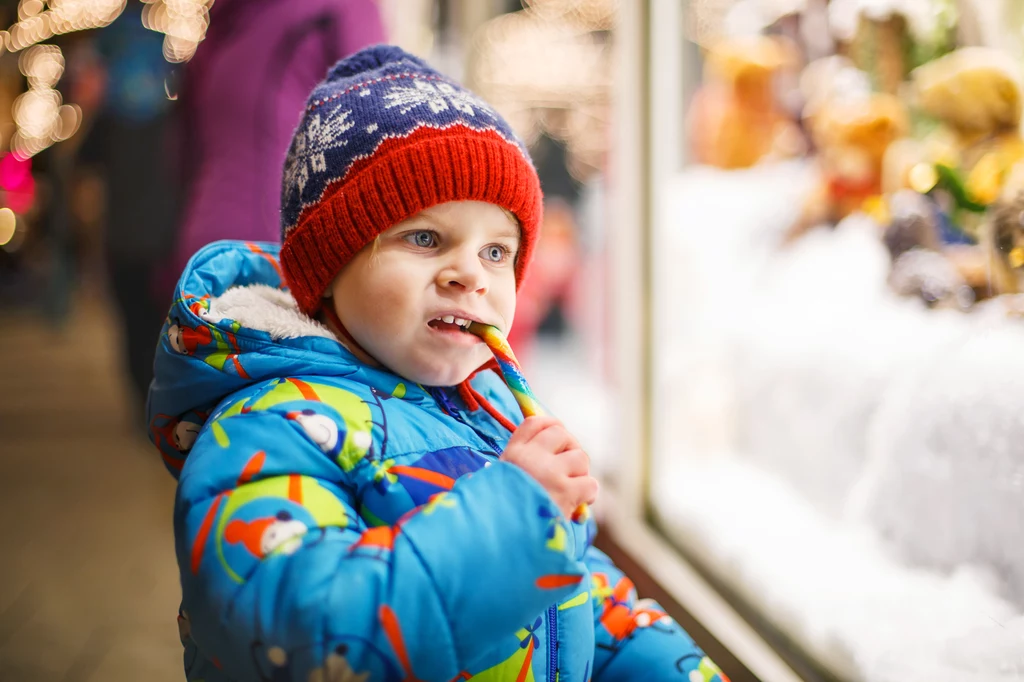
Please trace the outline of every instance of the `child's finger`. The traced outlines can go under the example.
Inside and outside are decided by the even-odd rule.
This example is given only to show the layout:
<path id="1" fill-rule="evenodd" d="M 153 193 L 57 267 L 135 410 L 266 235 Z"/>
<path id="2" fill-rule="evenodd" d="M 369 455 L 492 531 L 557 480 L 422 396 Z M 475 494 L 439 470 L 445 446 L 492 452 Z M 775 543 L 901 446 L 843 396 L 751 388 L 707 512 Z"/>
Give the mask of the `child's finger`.
<path id="1" fill-rule="evenodd" d="M 531 439 L 531 445 L 542 449 L 547 452 L 554 453 L 560 453 L 573 448 L 575 444 L 575 440 L 569 432 L 562 426 L 560 422 L 556 422 L 543 430 Z"/>
<path id="2" fill-rule="evenodd" d="M 532 416 L 527 418 L 517 427 L 510 440 L 514 439 L 518 442 L 527 443 L 545 429 L 546 429 L 560 422 L 555 418 L 550 416 Z"/>
<path id="3" fill-rule="evenodd" d="M 599 484 L 596 478 L 589 476 L 578 476 L 570 479 L 568 490 L 570 491 L 572 498 L 576 500 L 576 504 L 573 505 L 573 509 L 580 504 L 592 504 L 596 501 L 599 490 Z"/>
<path id="4" fill-rule="evenodd" d="M 585 451 L 579 448 L 573 448 L 564 451 L 558 454 L 558 461 L 564 468 L 565 473 L 571 477 L 585 476 L 589 475 L 590 465 L 589 457 Z"/>
<path id="5" fill-rule="evenodd" d="M 565 451 L 580 449 L 583 450 L 582 446 L 578 440 L 569 432 L 570 440 L 568 445 L 566 446 Z"/>

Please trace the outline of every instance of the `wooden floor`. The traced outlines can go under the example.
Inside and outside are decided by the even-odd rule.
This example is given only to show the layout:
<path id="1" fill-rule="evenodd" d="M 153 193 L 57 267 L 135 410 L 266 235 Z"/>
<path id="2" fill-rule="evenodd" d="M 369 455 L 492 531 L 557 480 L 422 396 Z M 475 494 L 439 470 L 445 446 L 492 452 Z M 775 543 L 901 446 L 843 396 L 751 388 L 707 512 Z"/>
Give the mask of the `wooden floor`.
<path id="1" fill-rule="evenodd" d="M 0 311 L 0 514 L 6 535 L 0 545 L 0 682 L 87 682 L 183 680 L 181 658 L 175 619 L 179 592 L 171 528 L 174 485 L 150 443 L 129 430 L 117 339 L 104 304 L 96 299 L 76 303 L 75 313 L 63 330 L 57 330 L 33 315 Z"/>

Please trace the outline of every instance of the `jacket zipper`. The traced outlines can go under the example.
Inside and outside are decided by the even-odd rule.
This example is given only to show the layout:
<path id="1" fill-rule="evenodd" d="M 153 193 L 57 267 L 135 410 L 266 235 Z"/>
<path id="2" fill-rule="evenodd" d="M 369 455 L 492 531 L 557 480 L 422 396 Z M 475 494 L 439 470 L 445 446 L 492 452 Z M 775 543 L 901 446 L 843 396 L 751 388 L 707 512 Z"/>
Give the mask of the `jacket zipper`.
<path id="1" fill-rule="evenodd" d="M 445 391 L 441 388 L 430 388 L 430 392 L 445 412 L 454 417 L 458 418 L 458 410 Z"/>
<path id="2" fill-rule="evenodd" d="M 557 649 L 558 645 L 557 636 L 557 610 L 555 605 L 551 605 L 548 610 L 548 650 L 549 654 L 547 678 L 547 682 L 556 682 L 557 668 Z"/>
<path id="3" fill-rule="evenodd" d="M 501 450 L 493 439 L 482 433 L 463 419 L 458 409 L 451 400 L 443 388 L 431 388 L 430 392 L 445 412 L 458 421 L 472 429 L 477 435 L 491 446 L 496 455 L 500 455 Z M 557 605 L 551 605 L 548 610 L 547 618 L 548 622 L 548 659 L 547 682 L 556 682 L 557 666 Z"/>
<path id="4" fill-rule="evenodd" d="M 430 388 L 430 392 L 445 412 L 458 421 L 472 429 L 476 434 L 480 438 L 491 448 L 495 456 L 501 456 L 502 449 L 493 438 L 477 429 L 475 426 L 463 419 L 459 410 L 451 400 L 443 388 Z"/>

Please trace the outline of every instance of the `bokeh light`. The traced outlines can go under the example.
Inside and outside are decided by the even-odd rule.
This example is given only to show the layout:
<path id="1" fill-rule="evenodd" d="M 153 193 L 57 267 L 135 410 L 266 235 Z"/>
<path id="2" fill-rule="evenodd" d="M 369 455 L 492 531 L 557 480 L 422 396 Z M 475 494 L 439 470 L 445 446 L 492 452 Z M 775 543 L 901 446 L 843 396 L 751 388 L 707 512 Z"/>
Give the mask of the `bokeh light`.
<path id="1" fill-rule="evenodd" d="M 10 141 L 11 154 L 16 158 L 27 159 L 45 149 L 55 142 L 66 139 L 77 130 L 81 120 L 81 110 L 75 105 L 64 105 L 60 94 L 55 88 L 64 71 L 65 59 L 59 47 L 52 45 L 33 45 L 23 51 L 18 60 L 20 71 L 28 81 L 29 89 L 14 100 L 11 113 L 17 128 Z"/>
<path id="2" fill-rule="evenodd" d="M 572 22 L 586 27 L 591 30 L 610 30 L 614 23 L 620 0 L 523 0 L 523 5 L 538 16 L 546 20 L 558 20 Z"/>
<path id="3" fill-rule="evenodd" d="M 569 170 L 574 177 L 583 180 L 602 167 L 608 144 L 608 125 L 610 117 L 613 42 L 608 31 L 614 24 L 618 3 L 610 0 L 530 0 L 524 10 L 499 16 L 483 25 L 475 36 L 469 70 L 471 85 L 504 116 L 529 146 L 535 143 L 543 133 L 566 143 Z"/>
<path id="4" fill-rule="evenodd" d="M 13 108 L 14 120 L 19 125 L 19 130 L 24 136 L 34 138 L 48 138 L 58 118 L 58 112 L 61 102 L 60 94 L 52 88 L 44 89 L 31 89 L 21 95 L 15 100 Z"/>
<path id="5" fill-rule="evenodd" d="M 53 45 L 35 45 L 22 53 L 19 57 L 19 67 L 21 72 L 28 80 L 30 87 L 35 88 L 51 88 L 55 86 L 64 72 L 65 62 L 61 49 Z"/>
<path id="6" fill-rule="evenodd" d="M 45 5 L 39 0 L 21 0 L 18 11 L 19 21 L 4 32 L 4 46 L 11 51 L 20 51 L 54 36 L 80 30 L 99 28 L 110 24 L 121 14 L 126 5 L 126 0 L 49 0 Z"/>
<path id="7" fill-rule="evenodd" d="M 164 57 L 171 62 L 182 62 L 191 59 L 200 42 L 204 39 L 209 25 L 209 9 L 212 4 L 211 0 L 143 0 L 147 3 L 143 10 L 142 23 L 148 29 L 165 34 L 163 49 Z"/>
<path id="8" fill-rule="evenodd" d="M 17 219 L 13 210 L 7 207 L 4 207 L 0 209 L 0 246 L 6 246 L 11 242 L 15 234 L 17 226 Z"/>
<path id="9" fill-rule="evenodd" d="M 18 7 L 18 21 L 6 31 L 0 31 L 0 50 L 23 53 L 19 56 L 19 68 L 28 81 L 29 89 L 14 101 L 12 116 L 18 128 L 10 139 L 10 149 L 16 157 L 26 159 L 38 153 L 55 142 L 68 139 L 78 130 L 82 120 L 82 111 L 77 105 L 62 103 L 60 94 L 54 89 L 65 70 L 65 60 L 59 46 L 37 44 L 55 36 L 75 31 L 100 28 L 108 25 L 120 16 L 126 7 L 126 0 L 21 0 Z M 169 62 L 185 62 L 193 56 L 198 45 L 205 37 L 209 22 L 209 10 L 213 0 L 145 0 L 141 23 L 147 28 L 164 34 L 163 55 Z"/>

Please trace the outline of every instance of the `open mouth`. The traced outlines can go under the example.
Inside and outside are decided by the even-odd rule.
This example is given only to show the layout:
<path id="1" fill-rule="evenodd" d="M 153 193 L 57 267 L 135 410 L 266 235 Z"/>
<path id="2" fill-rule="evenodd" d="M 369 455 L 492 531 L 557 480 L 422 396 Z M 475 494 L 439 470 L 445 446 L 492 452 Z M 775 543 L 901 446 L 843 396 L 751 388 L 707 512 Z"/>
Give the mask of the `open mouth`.
<path id="1" fill-rule="evenodd" d="M 439 331 L 452 332 L 468 332 L 468 328 L 472 320 L 456 317 L 452 315 L 446 315 L 435 318 L 428 322 L 428 326 Z"/>

